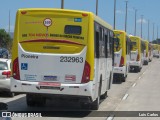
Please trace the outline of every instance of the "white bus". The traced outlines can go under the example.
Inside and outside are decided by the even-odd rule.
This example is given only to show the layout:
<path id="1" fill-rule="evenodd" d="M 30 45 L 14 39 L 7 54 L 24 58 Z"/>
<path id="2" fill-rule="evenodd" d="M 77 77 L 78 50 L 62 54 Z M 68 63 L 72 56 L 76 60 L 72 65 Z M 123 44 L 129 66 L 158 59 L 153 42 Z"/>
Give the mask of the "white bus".
<path id="1" fill-rule="evenodd" d="M 105 99 L 107 96 L 107 91 L 111 88 L 113 74 L 112 71 L 113 67 L 112 63 L 113 59 L 113 31 L 111 26 L 107 23 L 92 13 L 90 12 L 60 9 L 20 9 L 17 13 L 13 46 L 12 53 L 12 62 L 13 66 L 12 69 L 11 88 L 12 92 L 26 93 L 26 100 L 28 106 L 33 106 L 36 104 L 41 105 L 45 105 L 47 97 L 57 97 L 78 98 L 82 106 L 88 105 L 97 110 L 99 106 L 100 97 Z"/>

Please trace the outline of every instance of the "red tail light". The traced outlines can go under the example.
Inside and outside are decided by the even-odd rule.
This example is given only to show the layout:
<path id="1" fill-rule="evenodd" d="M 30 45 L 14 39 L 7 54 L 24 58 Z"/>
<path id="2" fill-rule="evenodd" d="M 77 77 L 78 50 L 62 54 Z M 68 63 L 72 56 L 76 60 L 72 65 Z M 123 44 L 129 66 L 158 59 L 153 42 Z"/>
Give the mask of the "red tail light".
<path id="1" fill-rule="evenodd" d="M 85 13 L 82 13 L 82 17 L 83 16 L 85 17 L 89 15 Z"/>
<path id="2" fill-rule="evenodd" d="M 10 78 L 11 74 L 11 71 L 6 71 L 2 72 L 2 75 L 6 75 L 7 78 Z"/>
<path id="3" fill-rule="evenodd" d="M 137 61 L 141 60 L 140 59 L 139 53 L 137 56 Z"/>
<path id="4" fill-rule="evenodd" d="M 20 80 L 19 68 L 19 64 L 18 59 L 17 57 L 13 62 L 13 78 L 19 80 Z"/>
<path id="5" fill-rule="evenodd" d="M 83 74 L 82 78 L 81 83 L 88 83 L 90 80 L 90 66 L 88 62 L 86 60 L 85 62 L 85 66 L 84 67 Z"/>
<path id="6" fill-rule="evenodd" d="M 21 14 L 26 14 L 28 12 L 26 11 L 21 11 Z"/>
<path id="7" fill-rule="evenodd" d="M 124 58 L 121 56 L 120 64 L 119 67 L 123 67 L 124 65 Z"/>

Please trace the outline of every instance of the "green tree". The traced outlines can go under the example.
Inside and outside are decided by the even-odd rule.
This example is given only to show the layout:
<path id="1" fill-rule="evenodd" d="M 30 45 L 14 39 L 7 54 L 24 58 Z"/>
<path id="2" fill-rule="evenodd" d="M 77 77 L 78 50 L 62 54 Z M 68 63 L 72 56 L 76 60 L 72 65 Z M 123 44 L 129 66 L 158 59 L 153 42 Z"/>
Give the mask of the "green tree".
<path id="1" fill-rule="evenodd" d="M 0 48 L 5 48 L 9 50 L 10 52 L 12 45 L 12 39 L 9 34 L 4 30 L 6 29 L 0 29 Z"/>

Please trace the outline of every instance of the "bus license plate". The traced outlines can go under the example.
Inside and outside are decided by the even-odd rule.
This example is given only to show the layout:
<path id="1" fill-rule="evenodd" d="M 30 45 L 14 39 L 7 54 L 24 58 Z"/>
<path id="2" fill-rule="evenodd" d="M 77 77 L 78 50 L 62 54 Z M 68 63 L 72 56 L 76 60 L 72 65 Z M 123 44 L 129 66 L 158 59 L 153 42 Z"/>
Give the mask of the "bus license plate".
<path id="1" fill-rule="evenodd" d="M 57 81 L 57 76 L 44 76 L 43 79 L 45 81 Z"/>

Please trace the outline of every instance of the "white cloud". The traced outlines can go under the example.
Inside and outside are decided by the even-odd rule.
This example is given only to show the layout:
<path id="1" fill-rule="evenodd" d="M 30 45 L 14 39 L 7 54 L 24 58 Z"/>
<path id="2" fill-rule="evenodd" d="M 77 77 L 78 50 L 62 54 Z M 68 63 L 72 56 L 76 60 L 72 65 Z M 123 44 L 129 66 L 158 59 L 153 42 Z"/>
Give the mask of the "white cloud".
<path id="1" fill-rule="evenodd" d="M 142 19 L 138 19 L 137 22 L 137 23 L 141 23 L 141 22 L 145 24 L 146 22 L 147 24 L 147 20 L 143 18 L 143 21 Z"/>
<path id="2" fill-rule="evenodd" d="M 124 14 L 124 12 L 120 10 L 116 10 L 116 13 L 119 14 Z"/>

